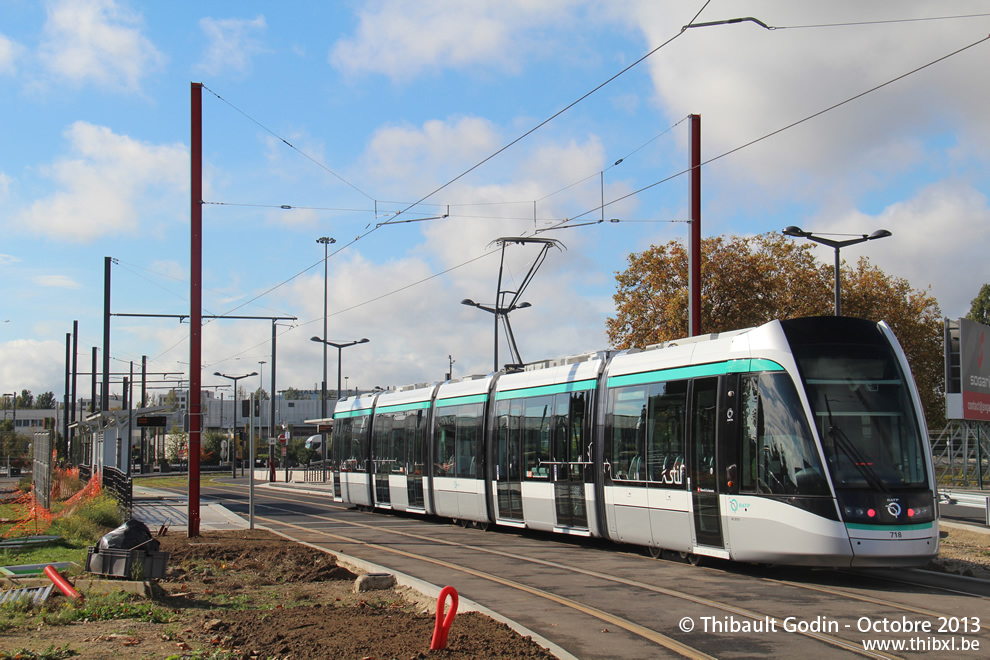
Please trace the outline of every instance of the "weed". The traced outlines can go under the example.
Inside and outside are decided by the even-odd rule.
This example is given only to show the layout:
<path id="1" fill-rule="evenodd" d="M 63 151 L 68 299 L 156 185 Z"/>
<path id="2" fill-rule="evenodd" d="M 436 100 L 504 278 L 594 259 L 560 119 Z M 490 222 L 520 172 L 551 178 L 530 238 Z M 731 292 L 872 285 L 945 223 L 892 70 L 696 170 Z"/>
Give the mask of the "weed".
<path id="1" fill-rule="evenodd" d="M 0 660 L 60 660 L 80 655 L 69 647 L 63 648 L 52 645 L 42 651 L 35 651 L 23 648 L 12 651 L 0 651 Z"/>

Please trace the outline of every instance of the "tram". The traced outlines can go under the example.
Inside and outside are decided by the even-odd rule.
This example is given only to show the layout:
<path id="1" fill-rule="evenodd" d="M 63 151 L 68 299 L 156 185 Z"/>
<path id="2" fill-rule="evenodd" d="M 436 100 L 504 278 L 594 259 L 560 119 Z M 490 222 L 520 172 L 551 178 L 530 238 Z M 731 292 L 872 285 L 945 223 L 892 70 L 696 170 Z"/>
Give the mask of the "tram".
<path id="1" fill-rule="evenodd" d="M 845 317 L 814 317 L 771 322 L 759 327 L 668 342 L 642 349 L 599 352 L 527 365 L 521 370 L 397 388 L 342 400 L 335 406 L 331 458 L 335 500 L 366 508 L 445 517 L 482 530 L 495 525 L 601 538 L 648 547 L 656 557 L 663 550 L 678 552 L 694 561 L 706 556 L 746 562 L 835 567 L 922 566 L 938 553 L 939 536 L 931 452 L 920 399 L 903 350 L 887 324 Z"/>

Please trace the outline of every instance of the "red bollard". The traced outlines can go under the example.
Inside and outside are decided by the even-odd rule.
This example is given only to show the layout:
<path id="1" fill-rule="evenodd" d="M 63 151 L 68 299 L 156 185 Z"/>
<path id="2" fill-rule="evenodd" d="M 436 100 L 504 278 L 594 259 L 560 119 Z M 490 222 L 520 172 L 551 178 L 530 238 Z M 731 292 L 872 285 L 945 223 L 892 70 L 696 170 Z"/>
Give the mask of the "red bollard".
<path id="1" fill-rule="evenodd" d="M 435 628 L 432 636 L 430 650 L 442 650 L 446 648 L 449 630 L 455 617 L 458 604 L 458 595 L 456 590 L 451 585 L 443 588 L 439 595 L 436 616 Z M 444 617 L 445 602 L 448 596 L 451 596 L 452 600 L 450 608 Z"/>
<path id="2" fill-rule="evenodd" d="M 47 565 L 44 570 L 45 573 L 66 597 L 82 602 L 84 598 L 58 571 L 53 565 Z"/>

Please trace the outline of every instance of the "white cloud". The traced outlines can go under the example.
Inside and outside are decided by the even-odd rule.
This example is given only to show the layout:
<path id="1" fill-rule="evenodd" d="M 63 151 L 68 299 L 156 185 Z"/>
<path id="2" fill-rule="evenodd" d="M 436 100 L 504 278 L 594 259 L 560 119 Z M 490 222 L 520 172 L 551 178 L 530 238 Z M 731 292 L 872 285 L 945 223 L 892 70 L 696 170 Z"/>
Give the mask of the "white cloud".
<path id="1" fill-rule="evenodd" d="M 14 256 L 0 253 L 0 265 L 4 265 L 12 263 L 17 263 L 22 260 Z"/>
<path id="2" fill-rule="evenodd" d="M 971 21 L 935 21 L 840 28 L 764 30 L 751 22 L 691 29 L 647 60 L 659 102 L 672 123 L 692 112 L 703 116 L 703 156 L 707 158 L 722 154 L 895 78 L 986 36 L 985 26 Z M 792 196 L 821 197 L 823 184 L 839 195 L 861 193 L 879 180 L 924 164 L 926 157 L 925 137 L 945 124 L 945 132 L 958 128 L 972 155 L 986 150 L 988 135 L 982 110 L 990 101 L 990 89 L 972 82 L 980 78 L 988 44 L 983 44 L 723 159 L 713 167 L 731 173 L 749 187 L 754 183 Z M 749 2 L 745 13 L 776 27 L 891 18 L 889 4 L 843 1 L 826 3 Z M 653 47 L 676 35 L 698 9 L 681 4 L 639 2 L 638 23 Z M 943 2 L 898 4 L 896 18 L 945 15 Z M 698 21 L 735 17 L 733 9 L 712 5 Z M 963 14 L 979 5 L 953 4 L 953 13 Z"/>
<path id="3" fill-rule="evenodd" d="M 871 262 L 882 268 L 887 274 L 907 279 L 914 289 L 929 290 L 937 300 L 944 315 L 954 318 L 968 314 L 970 302 L 977 294 L 984 283 L 990 282 L 990 268 L 985 259 L 986 245 L 990 244 L 990 209 L 986 195 L 964 182 L 947 180 L 936 183 L 922 189 L 911 199 L 891 205 L 875 215 L 850 210 L 834 223 L 810 224 L 804 228 L 811 231 L 833 232 L 857 235 L 885 228 L 893 233 L 891 237 L 852 246 L 840 252 L 842 260 L 854 265 L 861 256 L 868 256 Z M 818 252 L 823 262 L 832 263 L 833 250 L 823 247 Z"/>
<path id="4" fill-rule="evenodd" d="M 153 217 L 162 205 L 165 211 L 175 211 L 176 194 L 188 189 L 188 149 L 183 145 L 153 145 L 115 134 L 111 129 L 79 121 L 73 124 L 64 134 L 71 144 L 72 156 L 58 159 L 44 170 L 58 185 L 59 190 L 47 198 L 34 202 L 19 218 L 21 225 L 29 230 L 64 240 L 88 241 L 105 234 L 136 232 L 140 218 Z"/>
<path id="5" fill-rule="evenodd" d="M 58 341 L 41 341 L 26 339 L 0 343 L 0 381 L 19 391 L 26 389 L 36 393 L 52 390 L 52 383 L 64 383 L 64 360 L 52 359 L 52 356 L 65 356 L 65 344 Z"/>
<path id="6" fill-rule="evenodd" d="M 262 14 L 251 20 L 230 18 L 226 19 L 202 18 L 198 24 L 209 40 L 203 60 L 196 68 L 212 76 L 227 70 L 243 75 L 249 70 L 252 56 L 264 51 L 261 41 L 255 36 L 267 30 L 266 19 Z"/>
<path id="7" fill-rule="evenodd" d="M 80 85 L 91 82 L 106 88 L 136 91 L 147 74 L 163 66 L 164 57 L 142 32 L 143 22 L 140 15 L 112 0 L 52 0 L 48 3 L 47 18 L 40 50 L 40 58 L 50 71 L 58 77 Z"/>
<path id="8" fill-rule="evenodd" d="M 529 38 L 532 32 L 552 23 L 558 29 L 569 21 L 573 4 L 560 0 L 545 0 L 539 3 L 528 0 L 479 0 L 468 2 L 457 0 L 397 0 L 375 3 L 361 12 L 357 33 L 351 38 L 339 41 L 330 52 L 330 63 L 346 73 L 379 72 L 395 79 L 413 77 L 425 70 L 443 67 L 460 68 L 479 65 L 486 65 L 514 71 L 539 48 L 550 49 L 546 40 Z"/>
<path id="9" fill-rule="evenodd" d="M 0 34 L 0 74 L 12 74 L 16 73 L 15 61 L 19 57 L 22 47 L 2 34 Z"/>
<path id="10" fill-rule="evenodd" d="M 0 170 L 0 201 L 6 200 L 9 194 L 11 184 L 13 180 L 10 176 Z"/>
<path id="11" fill-rule="evenodd" d="M 372 180 L 387 182 L 391 192 L 397 192 L 396 187 L 406 194 L 434 185 L 442 179 L 447 180 L 496 150 L 499 146 L 500 136 L 495 126 L 487 120 L 476 117 L 463 117 L 447 120 L 429 120 L 420 127 L 406 125 L 381 128 L 372 136 L 365 154 L 366 168 Z"/>
<path id="12" fill-rule="evenodd" d="M 35 277 L 33 281 L 39 286 L 54 288 L 76 289 L 81 287 L 79 283 L 67 276 L 61 275 L 41 275 Z"/>

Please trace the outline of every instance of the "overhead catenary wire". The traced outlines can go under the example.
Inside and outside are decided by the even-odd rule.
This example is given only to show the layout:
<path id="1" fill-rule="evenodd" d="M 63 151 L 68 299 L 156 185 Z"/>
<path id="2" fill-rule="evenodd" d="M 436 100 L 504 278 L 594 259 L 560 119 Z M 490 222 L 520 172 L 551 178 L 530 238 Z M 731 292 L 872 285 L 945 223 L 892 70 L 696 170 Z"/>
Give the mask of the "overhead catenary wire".
<path id="1" fill-rule="evenodd" d="M 569 110 L 654 54 L 678 38 L 684 31 L 680 31 L 608 79 L 524 133 L 449 181 L 398 212 L 393 218 L 409 211 L 414 207 L 423 202 L 513 146 Z M 321 259 L 308 267 L 235 307 L 226 314 L 231 313 L 276 290 L 322 263 L 325 259 Z M 391 221 L 387 221 L 368 228 L 349 242 L 340 244 L 338 248 L 325 258 L 328 259 L 335 256 L 355 243 L 383 227 L 395 223 Z M 698 15 L 707 7 L 711 0 L 707 0 L 691 22 L 695 21 Z M 369 200 L 373 198 L 362 192 Z M 266 130 L 271 131 L 259 123 Z"/>
<path id="2" fill-rule="evenodd" d="M 697 167 L 703 167 L 716 161 L 738 152 L 800 125 L 901 80 L 990 40 L 990 35 L 987 36 L 884 82 L 805 117 L 701 162 Z M 694 168 L 688 167 L 653 183 L 609 201 L 600 206 L 589 209 L 569 220 L 574 220 L 593 212 L 598 211 L 690 172 Z"/>
<path id="3" fill-rule="evenodd" d="M 289 147 L 360 194 L 374 201 L 374 198 L 350 182 L 321 162 L 300 149 L 278 134 L 242 110 L 207 86 L 202 87 L 212 94 L 218 99 Z"/>

